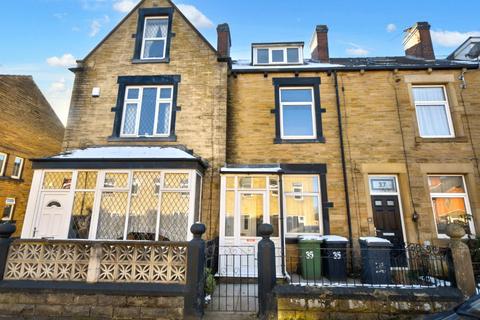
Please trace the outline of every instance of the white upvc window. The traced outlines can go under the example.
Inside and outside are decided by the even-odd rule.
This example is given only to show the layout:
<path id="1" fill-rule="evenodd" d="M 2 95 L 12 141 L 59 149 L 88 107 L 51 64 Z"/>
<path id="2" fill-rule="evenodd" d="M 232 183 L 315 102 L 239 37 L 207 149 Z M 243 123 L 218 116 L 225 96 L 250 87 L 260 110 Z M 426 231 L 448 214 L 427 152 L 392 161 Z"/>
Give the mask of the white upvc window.
<path id="1" fill-rule="evenodd" d="M 6 198 L 5 203 L 4 212 L 3 210 L 2 220 L 4 221 L 8 221 L 12 220 L 15 204 L 15 198 Z"/>
<path id="2" fill-rule="evenodd" d="M 254 47 L 253 60 L 253 65 L 283 64 L 298 64 L 303 63 L 303 51 L 301 46 L 276 46 L 274 47 Z"/>
<path id="3" fill-rule="evenodd" d="M 11 178 L 15 179 L 19 179 L 21 178 L 24 161 L 24 159 L 20 157 L 15 157 L 13 169 L 12 173 Z"/>
<path id="4" fill-rule="evenodd" d="M 166 137 L 170 135 L 171 127 L 172 114 L 173 86 L 127 86 L 126 88 L 123 109 L 121 132 L 121 137 L 137 137 L 142 136 L 151 137 Z"/>
<path id="5" fill-rule="evenodd" d="M 412 90 L 420 136 L 424 138 L 450 138 L 455 136 L 446 89 L 444 85 L 423 85 L 421 86 L 413 86 Z"/>
<path id="6" fill-rule="evenodd" d="M 323 231 L 321 216 L 321 210 L 320 183 L 318 175 L 283 175 L 284 208 L 286 224 L 286 232 L 287 236 L 295 236 L 309 234 L 321 235 Z"/>
<path id="7" fill-rule="evenodd" d="M 9 156 L 5 153 L 1 153 L 0 151 L 0 176 L 3 176 L 5 174 L 5 170 L 8 157 Z"/>
<path id="8" fill-rule="evenodd" d="M 281 87 L 279 93 L 280 115 L 281 137 L 283 139 L 313 139 L 317 138 L 316 133 L 315 110 L 314 93 L 312 87 Z"/>
<path id="9" fill-rule="evenodd" d="M 151 59 L 165 59 L 167 41 L 168 33 L 168 23 L 169 25 L 168 17 L 162 16 L 154 16 L 152 17 L 146 17 L 144 23 L 144 27 L 142 41 L 141 54 L 141 58 L 146 60 Z"/>
<path id="10" fill-rule="evenodd" d="M 448 238 L 446 231 L 447 225 L 451 223 L 457 223 L 463 226 L 467 234 L 475 235 L 475 231 L 471 209 L 468 197 L 468 193 L 463 175 L 429 175 L 428 180 L 431 200 L 437 233 L 439 238 Z"/>

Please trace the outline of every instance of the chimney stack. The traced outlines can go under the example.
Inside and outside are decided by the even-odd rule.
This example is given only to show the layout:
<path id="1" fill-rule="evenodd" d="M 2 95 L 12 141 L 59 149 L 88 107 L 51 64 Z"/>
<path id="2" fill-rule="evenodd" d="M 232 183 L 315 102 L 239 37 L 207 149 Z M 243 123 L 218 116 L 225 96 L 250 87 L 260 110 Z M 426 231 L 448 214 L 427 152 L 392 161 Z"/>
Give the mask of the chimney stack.
<path id="1" fill-rule="evenodd" d="M 230 33 L 229 26 L 226 22 L 217 26 L 217 50 L 220 57 L 221 58 L 225 59 L 229 59 L 230 57 L 231 38 Z"/>
<path id="2" fill-rule="evenodd" d="M 311 41 L 310 44 L 311 58 L 315 60 L 319 60 L 320 62 L 327 63 L 329 62 L 328 36 L 328 29 L 327 25 L 317 25 Z"/>
<path id="3" fill-rule="evenodd" d="M 404 31 L 404 38 L 403 43 L 406 56 L 412 56 L 428 60 L 434 60 L 435 58 L 430 32 L 430 24 L 427 22 L 417 22 L 416 24 L 409 28 Z"/>

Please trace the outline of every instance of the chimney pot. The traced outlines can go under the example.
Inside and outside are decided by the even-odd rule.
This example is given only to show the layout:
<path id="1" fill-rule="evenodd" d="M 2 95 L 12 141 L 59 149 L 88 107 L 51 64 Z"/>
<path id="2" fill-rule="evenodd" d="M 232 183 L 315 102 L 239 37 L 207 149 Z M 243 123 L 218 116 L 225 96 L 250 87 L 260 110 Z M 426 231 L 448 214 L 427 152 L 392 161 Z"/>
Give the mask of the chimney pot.
<path id="1" fill-rule="evenodd" d="M 231 37 L 230 34 L 229 26 L 226 22 L 217 26 L 217 51 L 221 59 L 222 58 L 230 58 Z"/>
<path id="2" fill-rule="evenodd" d="M 320 62 L 329 63 L 328 35 L 328 29 L 327 25 L 317 25 L 310 44 L 311 58 L 315 60 L 319 60 Z"/>
<path id="3" fill-rule="evenodd" d="M 416 24 L 409 28 L 405 30 L 404 38 L 403 43 L 406 55 L 429 60 L 434 60 L 435 56 L 432 43 L 430 31 L 430 24 L 427 22 L 417 22 Z"/>

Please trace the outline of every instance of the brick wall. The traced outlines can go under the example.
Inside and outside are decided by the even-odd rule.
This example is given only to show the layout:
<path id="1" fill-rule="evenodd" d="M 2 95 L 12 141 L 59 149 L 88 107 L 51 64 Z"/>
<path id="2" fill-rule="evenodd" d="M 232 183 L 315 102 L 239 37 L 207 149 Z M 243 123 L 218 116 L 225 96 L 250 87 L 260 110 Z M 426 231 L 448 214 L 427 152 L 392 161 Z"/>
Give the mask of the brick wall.
<path id="1" fill-rule="evenodd" d="M 65 138 L 63 145 L 65 149 L 69 149 L 94 145 L 179 145 L 184 145 L 209 162 L 210 167 L 203 180 L 202 220 L 207 226 L 207 238 L 217 233 L 219 202 L 219 168 L 225 161 L 226 109 L 226 87 L 227 63 L 218 62 L 216 53 L 194 30 L 178 11 L 174 11 L 172 31 L 175 35 L 171 38 L 170 63 L 132 63 L 135 41 L 132 35 L 136 33 L 138 14 L 135 12 L 119 25 L 109 37 L 83 62 L 84 71 L 77 71 Z M 109 141 L 108 138 L 112 133 L 114 114 L 111 109 L 116 103 L 118 91 L 117 76 L 138 75 L 173 75 L 182 75 L 178 90 L 177 105 L 182 108 L 176 115 L 176 128 L 177 142 L 135 141 Z M 165 0 L 145 0 L 140 7 L 171 7 L 170 2 Z M 92 87 L 101 87 L 101 97 L 91 98 Z"/>
<path id="2" fill-rule="evenodd" d="M 0 152 L 8 154 L 8 158 L 4 176 L 0 178 L 0 212 L 3 213 L 6 198 L 10 197 L 15 198 L 16 202 L 13 217 L 16 222 L 17 230 L 14 236 L 20 235 L 24 217 L 27 200 L 33 174 L 30 159 L 48 156 L 57 153 L 61 150 L 61 144 L 64 132 L 64 128 L 54 112 L 30 76 L 7 76 L 1 75 L 0 80 L 0 134 Z M 20 180 L 11 179 L 14 161 L 16 156 L 24 158 L 23 172 Z"/>

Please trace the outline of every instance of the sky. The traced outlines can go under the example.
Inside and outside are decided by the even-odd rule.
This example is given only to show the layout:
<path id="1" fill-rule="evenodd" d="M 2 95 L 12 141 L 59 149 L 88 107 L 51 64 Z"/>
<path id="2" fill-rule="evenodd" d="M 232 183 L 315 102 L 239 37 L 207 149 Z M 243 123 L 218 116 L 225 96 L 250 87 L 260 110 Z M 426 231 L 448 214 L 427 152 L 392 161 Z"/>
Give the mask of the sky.
<path id="1" fill-rule="evenodd" d="M 346 0 L 340 1 L 306 0 L 289 1 L 277 0 L 176 0 L 175 3 L 209 41 L 216 47 L 216 25 L 226 22 L 230 25 L 232 41 L 231 56 L 235 59 L 249 59 L 251 42 L 304 41 L 307 48 L 316 24 L 326 24 L 329 28 L 329 44 L 330 56 L 339 57 L 403 55 L 402 40 L 402 31 L 418 21 L 428 21 L 431 25 L 432 38 L 437 58 L 444 58 L 471 35 L 480 35 L 480 0 L 466 0 L 460 5 L 456 2 L 448 0 L 405 0 L 399 1 L 375 0 Z M 139 0 L 0 0 L 0 74 L 20 74 L 32 76 L 64 124 L 67 118 L 74 76 L 67 68 L 75 65 L 75 60 L 84 58 L 128 12 Z"/>

